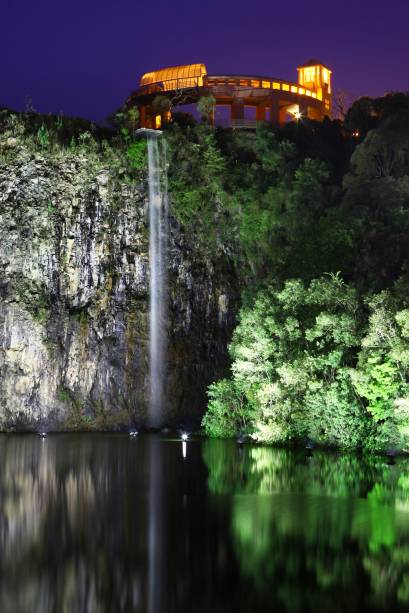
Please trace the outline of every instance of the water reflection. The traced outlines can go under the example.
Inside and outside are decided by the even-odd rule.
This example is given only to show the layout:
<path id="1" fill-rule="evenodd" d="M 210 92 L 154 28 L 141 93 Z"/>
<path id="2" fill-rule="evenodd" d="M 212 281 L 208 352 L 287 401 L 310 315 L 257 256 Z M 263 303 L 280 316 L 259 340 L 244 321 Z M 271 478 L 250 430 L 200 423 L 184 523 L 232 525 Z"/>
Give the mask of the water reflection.
<path id="1" fill-rule="evenodd" d="M 222 528 L 216 518 L 214 531 L 206 507 L 206 470 L 202 460 L 200 445 L 189 441 L 189 453 L 183 458 L 180 440 L 146 436 L 133 439 L 125 435 L 87 435 L 51 435 L 44 441 L 35 436 L 0 436 L 0 612 L 5 613 L 159 613 L 188 612 L 197 595 L 205 604 L 209 591 L 202 582 L 212 571 L 215 544 L 221 539 Z"/>
<path id="2" fill-rule="evenodd" d="M 391 466 L 382 458 L 365 458 L 316 452 L 310 457 L 304 453 L 266 448 L 249 448 L 239 451 L 234 445 L 218 442 L 204 444 L 204 458 L 209 468 L 209 487 L 213 493 L 229 495 L 231 502 L 231 534 L 242 574 L 249 579 L 262 600 L 275 585 L 274 599 L 281 610 L 291 611 L 386 610 L 406 610 L 409 602 L 409 495 L 408 460 L 401 460 Z"/>
<path id="3" fill-rule="evenodd" d="M 148 530 L 148 555 L 149 559 L 148 566 L 148 613 L 154 613 L 161 610 L 162 582 L 162 568 L 165 552 L 163 546 L 163 528 L 161 519 L 162 515 L 162 498 L 164 486 L 162 479 L 162 445 L 160 439 L 153 439 L 149 448 L 149 506 L 148 521 L 149 525 Z"/>
<path id="4" fill-rule="evenodd" d="M 0 437 L 0 609 L 1 613 L 180 613 L 292 611 L 405 611 L 409 604 L 409 462 L 403 459 L 390 466 L 381 458 L 366 459 L 315 452 L 309 457 L 303 452 L 239 446 L 229 442 L 189 440 L 185 453 L 180 438 L 140 437 L 136 440 L 123 435 L 52 435 L 44 441 L 34 436 L 4 436 Z"/>

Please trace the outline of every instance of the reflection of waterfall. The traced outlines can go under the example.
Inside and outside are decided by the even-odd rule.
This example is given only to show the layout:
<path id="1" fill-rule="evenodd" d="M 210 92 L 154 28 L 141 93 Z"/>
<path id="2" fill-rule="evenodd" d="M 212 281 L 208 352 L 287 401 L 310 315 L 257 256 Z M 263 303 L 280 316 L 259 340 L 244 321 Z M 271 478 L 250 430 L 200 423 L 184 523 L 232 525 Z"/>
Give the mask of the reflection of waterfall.
<path id="1" fill-rule="evenodd" d="M 162 610 L 162 594 L 164 587 L 162 574 L 163 555 L 162 512 L 162 491 L 163 485 L 162 474 L 163 470 L 162 461 L 162 444 L 160 440 L 154 439 L 149 441 L 149 497 L 148 520 L 148 592 L 147 596 L 148 606 L 148 613 L 160 613 Z"/>
<path id="2" fill-rule="evenodd" d="M 150 235 L 149 250 L 150 272 L 150 338 L 149 342 L 150 364 L 150 386 L 149 425 L 155 427 L 161 425 L 163 413 L 164 385 L 165 328 L 166 306 L 166 267 L 168 206 L 166 160 L 166 144 L 160 133 L 153 131 L 147 131 L 149 173 L 149 215 Z"/>

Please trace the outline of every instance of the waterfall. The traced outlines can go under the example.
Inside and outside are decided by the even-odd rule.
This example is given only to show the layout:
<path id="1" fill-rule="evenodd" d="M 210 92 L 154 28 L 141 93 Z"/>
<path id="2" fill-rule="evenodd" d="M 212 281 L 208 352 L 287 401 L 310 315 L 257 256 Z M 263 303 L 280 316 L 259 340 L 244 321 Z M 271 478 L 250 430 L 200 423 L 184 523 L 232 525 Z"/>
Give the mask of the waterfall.
<path id="1" fill-rule="evenodd" d="M 162 424 L 164 404 L 164 387 L 166 340 L 167 285 L 167 246 L 168 224 L 168 205 L 166 155 L 166 143 L 160 132 L 152 130 L 144 130 L 147 135 L 149 174 L 149 228 L 150 232 L 149 243 L 150 284 L 149 356 L 150 360 L 149 385 L 149 405 L 148 422 L 150 427 L 158 427 Z"/>

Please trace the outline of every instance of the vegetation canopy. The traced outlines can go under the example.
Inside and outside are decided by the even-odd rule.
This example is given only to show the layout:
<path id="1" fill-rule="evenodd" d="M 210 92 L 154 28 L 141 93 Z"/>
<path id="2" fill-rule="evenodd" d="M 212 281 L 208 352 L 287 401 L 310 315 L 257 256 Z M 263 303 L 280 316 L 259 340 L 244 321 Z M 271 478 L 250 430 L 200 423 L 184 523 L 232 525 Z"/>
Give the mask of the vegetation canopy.
<path id="1" fill-rule="evenodd" d="M 306 120 L 276 129 L 261 123 L 256 132 L 216 129 L 204 124 L 174 123 L 165 130 L 171 153 L 169 174 L 174 214 L 186 232 L 191 233 L 205 253 L 227 254 L 233 262 L 242 288 L 243 305 L 230 348 L 232 376 L 210 385 L 208 410 L 202 422 L 208 435 L 232 437 L 243 431 L 259 441 L 277 443 L 310 439 L 321 445 L 396 451 L 409 450 L 408 334 L 409 188 L 409 95 L 392 94 L 376 100 L 361 99 L 351 107 L 344 122 L 326 120 L 321 123 Z"/>

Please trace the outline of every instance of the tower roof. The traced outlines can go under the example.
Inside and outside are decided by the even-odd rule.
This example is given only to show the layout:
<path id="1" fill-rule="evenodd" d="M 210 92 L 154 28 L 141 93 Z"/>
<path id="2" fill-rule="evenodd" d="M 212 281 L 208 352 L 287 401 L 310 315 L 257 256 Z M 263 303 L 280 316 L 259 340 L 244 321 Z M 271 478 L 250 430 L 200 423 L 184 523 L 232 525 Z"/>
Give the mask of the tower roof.
<path id="1" fill-rule="evenodd" d="M 305 63 L 300 65 L 299 68 L 305 68 L 307 67 L 319 65 L 327 67 L 327 65 L 318 59 L 316 58 L 311 58 Z"/>

